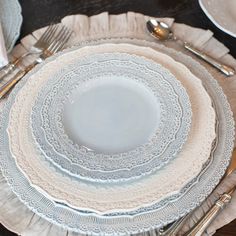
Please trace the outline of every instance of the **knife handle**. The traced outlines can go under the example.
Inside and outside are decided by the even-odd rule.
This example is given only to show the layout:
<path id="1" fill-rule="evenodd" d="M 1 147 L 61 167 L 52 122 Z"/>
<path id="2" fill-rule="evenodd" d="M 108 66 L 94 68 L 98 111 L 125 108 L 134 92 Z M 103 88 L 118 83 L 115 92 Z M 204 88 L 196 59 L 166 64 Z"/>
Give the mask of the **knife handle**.
<path id="1" fill-rule="evenodd" d="M 190 44 L 185 42 L 184 45 L 185 48 L 189 51 L 196 55 L 210 64 L 219 70 L 224 74 L 227 76 L 231 76 L 235 74 L 235 70 L 232 68 L 223 64 L 222 64 L 216 60 L 209 56 L 203 53 L 199 50 L 195 48 L 191 45 Z"/>
<path id="2" fill-rule="evenodd" d="M 184 236 L 201 236 L 209 225 L 215 218 L 218 214 L 225 206 L 228 202 L 229 203 L 232 197 L 232 195 L 233 191 L 231 190 L 230 192 L 226 193 L 223 194 L 218 201 L 214 204 L 203 218 Z"/>

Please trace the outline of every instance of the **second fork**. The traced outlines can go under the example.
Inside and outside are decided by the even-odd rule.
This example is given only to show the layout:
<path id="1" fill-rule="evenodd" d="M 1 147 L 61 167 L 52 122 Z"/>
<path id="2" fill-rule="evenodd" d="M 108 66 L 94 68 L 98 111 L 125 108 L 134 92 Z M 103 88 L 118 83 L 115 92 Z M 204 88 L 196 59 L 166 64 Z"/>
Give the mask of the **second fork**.
<path id="1" fill-rule="evenodd" d="M 14 60 L 15 61 L 10 62 L 0 70 L 0 81 L 6 77 L 8 75 L 14 71 L 22 60 L 29 55 L 34 54 L 40 53 L 49 46 L 58 28 L 58 25 L 50 25 L 44 32 L 38 40 L 36 41 L 34 45 L 32 45 L 28 51 L 19 57 Z"/>
<path id="2" fill-rule="evenodd" d="M 0 98 L 4 97 L 11 89 L 14 85 L 24 77 L 24 75 L 34 68 L 37 64 L 39 64 L 44 61 L 44 60 L 57 52 L 63 48 L 69 39 L 72 34 L 72 31 L 67 28 L 68 27 L 63 26 L 62 27 L 57 34 L 53 36 L 52 41 L 48 47 L 40 54 L 38 58 L 25 68 L 24 69 L 20 69 L 17 74 L 13 76 L 10 80 L 1 87 L 0 88 Z"/>

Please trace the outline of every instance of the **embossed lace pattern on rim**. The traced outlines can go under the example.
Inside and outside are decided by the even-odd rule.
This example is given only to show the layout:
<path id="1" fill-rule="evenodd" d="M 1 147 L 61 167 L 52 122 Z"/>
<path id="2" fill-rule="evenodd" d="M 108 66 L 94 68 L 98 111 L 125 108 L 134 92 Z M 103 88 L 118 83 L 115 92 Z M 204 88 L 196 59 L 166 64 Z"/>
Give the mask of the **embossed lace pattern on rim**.
<path id="1" fill-rule="evenodd" d="M 165 69 L 161 66 L 153 62 L 140 57 L 123 53 L 107 53 L 94 55 L 74 63 L 67 68 L 62 70 L 50 79 L 39 93 L 35 105 L 32 110 L 32 117 L 31 122 L 34 135 L 37 142 L 47 158 L 71 175 L 95 181 L 116 181 L 127 180 L 143 176 L 152 172 L 160 168 L 170 160 L 175 157 L 185 142 L 190 128 L 191 120 L 191 106 L 186 91 L 178 81 Z M 162 111 L 165 107 L 165 114 L 162 118 L 161 125 L 149 142 L 138 148 L 129 152 L 112 155 L 98 154 L 90 151 L 88 152 L 82 147 L 73 143 L 64 130 L 61 117 L 64 101 L 71 92 L 71 88 L 75 88 L 88 79 L 92 79 L 106 73 L 119 75 L 123 74 L 135 81 L 144 84 L 162 101 Z M 82 78 L 79 82 L 77 77 Z M 70 154 L 71 158 L 66 157 Z"/>

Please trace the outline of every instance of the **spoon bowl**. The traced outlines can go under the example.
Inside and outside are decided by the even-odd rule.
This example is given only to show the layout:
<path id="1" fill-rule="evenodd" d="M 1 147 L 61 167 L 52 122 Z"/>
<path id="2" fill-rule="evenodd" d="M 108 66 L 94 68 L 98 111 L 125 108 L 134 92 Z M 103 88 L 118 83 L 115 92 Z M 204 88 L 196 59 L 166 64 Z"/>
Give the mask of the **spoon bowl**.
<path id="1" fill-rule="evenodd" d="M 171 39 L 173 35 L 169 27 L 166 23 L 162 22 L 157 21 L 159 20 L 154 19 L 150 19 L 146 24 L 148 30 L 151 34 L 154 37 L 160 40 L 164 40 Z"/>

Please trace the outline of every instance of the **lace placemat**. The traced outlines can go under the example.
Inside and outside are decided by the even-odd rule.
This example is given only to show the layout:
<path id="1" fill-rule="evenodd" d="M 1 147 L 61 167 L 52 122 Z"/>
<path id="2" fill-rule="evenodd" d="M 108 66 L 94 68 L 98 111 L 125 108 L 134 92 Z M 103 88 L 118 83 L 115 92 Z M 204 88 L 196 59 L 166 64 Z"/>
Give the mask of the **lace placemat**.
<path id="1" fill-rule="evenodd" d="M 61 21 L 65 24 L 74 29 L 76 36 L 68 43 L 72 45 L 83 40 L 87 40 L 112 37 L 144 39 L 150 41 L 154 41 L 154 39 L 148 35 L 145 29 L 145 22 L 149 17 L 136 13 L 130 12 L 126 14 L 116 15 L 108 15 L 108 13 L 103 13 L 96 16 L 89 17 L 82 15 L 67 16 Z M 3 177 L 1 177 L 0 182 L 1 187 L 0 198 L 0 221 L 9 229 L 22 235 L 63 235 L 79 235 L 74 233 L 65 231 L 57 226 L 53 225 L 36 215 L 23 205 L 10 190 Z M 163 19 L 167 24 L 173 25 L 173 29 L 178 37 L 190 42 L 195 46 L 211 55 L 236 68 L 236 62 L 228 53 L 228 49 L 214 38 L 211 32 L 206 30 L 198 29 L 181 24 L 173 23 L 173 19 Z M 227 78 L 222 75 L 216 70 L 201 62 L 218 81 L 226 94 L 231 105 L 232 110 L 236 111 L 235 93 L 236 85 L 236 77 Z M 229 188 L 232 183 L 236 181 L 236 173 L 233 173 L 221 187 L 217 188 L 215 194 L 211 195 L 199 209 L 195 211 L 193 217 L 191 217 L 189 224 L 186 228 L 189 226 L 206 211 L 223 190 Z M 216 229 L 233 220 L 236 216 L 235 210 L 236 206 L 235 196 L 232 202 L 213 223 L 208 230 L 208 234 L 212 234 Z M 14 56 L 18 56 L 28 49 L 42 33 L 42 29 L 22 39 L 22 44 L 16 46 L 11 54 Z M 175 43 L 168 43 L 164 43 L 178 50 L 183 51 L 182 47 Z M 197 75 L 196 71 L 193 73 Z"/>

